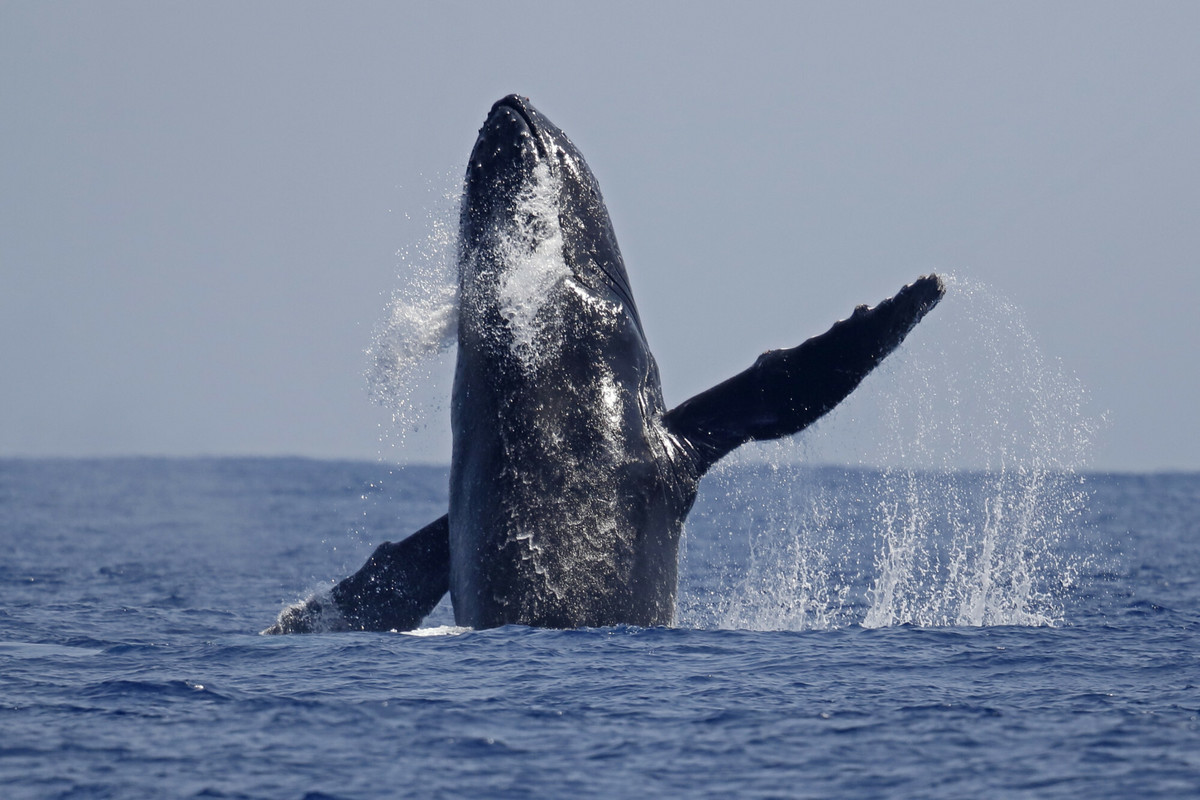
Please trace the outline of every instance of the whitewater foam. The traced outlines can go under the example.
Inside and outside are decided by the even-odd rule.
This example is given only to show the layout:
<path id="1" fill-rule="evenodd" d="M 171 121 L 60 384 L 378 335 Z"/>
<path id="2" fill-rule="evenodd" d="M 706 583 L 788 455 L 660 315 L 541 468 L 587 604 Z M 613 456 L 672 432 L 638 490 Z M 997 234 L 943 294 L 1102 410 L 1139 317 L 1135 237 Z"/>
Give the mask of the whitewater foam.
<path id="1" fill-rule="evenodd" d="M 404 635 L 418 637 L 430 637 L 455 636 L 474 631 L 474 628 L 451 625 L 440 625 L 431 627 L 397 632 Z"/>
<path id="2" fill-rule="evenodd" d="M 558 211 L 559 181 L 552 176 L 547 163 L 541 162 L 534 167 L 532 178 L 517 196 L 515 215 L 509 220 L 498 221 L 496 252 L 504 266 L 499 279 L 498 295 L 500 315 L 506 321 L 513 353 L 527 370 L 534 370 L 558 351 L 562 338 L 561 319 L 555 314 L 544 314 L 543 309 L 554 308 L 551 302 L 572 273 L 563 256 L 563 240 Z"/>

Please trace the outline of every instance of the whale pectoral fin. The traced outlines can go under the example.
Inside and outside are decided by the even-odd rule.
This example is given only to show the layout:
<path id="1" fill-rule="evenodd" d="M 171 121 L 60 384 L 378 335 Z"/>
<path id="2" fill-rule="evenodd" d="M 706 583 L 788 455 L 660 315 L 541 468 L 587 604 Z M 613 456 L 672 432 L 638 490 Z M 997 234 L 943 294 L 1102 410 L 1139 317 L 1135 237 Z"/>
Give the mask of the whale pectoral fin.
<path id="1" fill-rule="evenodd" d="M 449 589 L 449 543 L 448 514 L 443 516 L 398 543 L 385 542 L 379 546 L 360 570 L 334 587 L 331 596 L 352 629 L 369 630 L 413 630 L 430 613 Z"/>
<path id="2" fill-rule="evenodd" d="M 318 594 L 281 612 L 275 625 L 262 632 L 266 634 L 301 633 L 341 630 L 413 630 L 433 609 L 449 589 L 449 560 L 448 515 L 443 516 L 398 543 L 386 542 L 380 545 L 357 572 L 340 582 L 328 593 Z"/>
<path id="3" fill-rule="evenodd" d="M 726 454 L 747 441 L 779 438 L 800 431 L 832 409 L 855 389 L 865 376 L 905 339 L 906 335 L 942 297 L 945 289 L 937 275 L 929 275 L 903 288 L 898 294 L 872 308 L 860 305 L 849 318 L 836 323 L 830 330 L 794 348 L 765 352 L 749 369 L 693 397 L 667 413 L 663 420 L 668 430 L 691 447 L 700 475 Z"/>

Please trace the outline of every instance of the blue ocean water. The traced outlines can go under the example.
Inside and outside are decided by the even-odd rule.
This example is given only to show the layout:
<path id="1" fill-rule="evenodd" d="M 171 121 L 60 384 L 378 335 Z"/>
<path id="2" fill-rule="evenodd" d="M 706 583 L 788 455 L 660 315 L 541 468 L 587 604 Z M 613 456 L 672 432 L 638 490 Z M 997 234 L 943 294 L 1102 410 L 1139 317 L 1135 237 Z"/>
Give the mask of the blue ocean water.
<path id="1" fill-rule="evenodd" d="M 703 797 L 1180 797 L 1200 794 L 1200 476 L 856 470 L 735 464 L 707 478 L 687 527 L 677 627 L 555 631 L 512 627 L 483 631 L 454 630 L 448 608 L 440 606 L 419 635 L 359 633 L 272 637 L 258 635 L 285 604 L 357 568 L 377 542 L 404 536 L 445 511 L 446 469 L 291 459 L 0 460 L 0 795 L 7 798 L 282 798 L 660 796 Z"/>

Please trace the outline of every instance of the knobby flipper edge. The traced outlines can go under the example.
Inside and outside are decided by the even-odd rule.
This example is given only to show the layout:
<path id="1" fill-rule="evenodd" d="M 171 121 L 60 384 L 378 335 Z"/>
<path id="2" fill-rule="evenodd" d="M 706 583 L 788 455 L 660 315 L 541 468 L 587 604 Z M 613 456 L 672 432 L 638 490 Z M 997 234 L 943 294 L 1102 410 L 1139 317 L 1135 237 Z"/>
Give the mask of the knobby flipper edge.
<path id="1" fill-rule="evenodd" d="M 799 432 L 835 407 L 895 348 L 944 295 L 944 284 L 936 275 L 924 276 L 873 308 L 858 306 L 850 317 L 835 324 L 830 330 L 791 349 L 767 351 L 747 370 L 687 400 L 664 415 L 664 426 L 693 453 L 698 473 L 703 474 L 722 457 L 745 442 L 778 438 Z"/>

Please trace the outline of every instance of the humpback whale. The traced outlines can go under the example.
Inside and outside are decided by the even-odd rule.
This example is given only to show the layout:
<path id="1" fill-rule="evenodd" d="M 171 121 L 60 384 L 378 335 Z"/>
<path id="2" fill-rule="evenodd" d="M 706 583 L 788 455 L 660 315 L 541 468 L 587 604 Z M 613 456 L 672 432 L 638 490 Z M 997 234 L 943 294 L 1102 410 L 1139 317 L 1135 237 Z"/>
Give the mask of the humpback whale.
<path id="1" fill-rule="evenodd" d="M 872 308 L 860 306 L 826 332 L 795 347 L 764 352 L 748 369 L 668 410 L 600 186 L 570 138 L 522 97 L 511 95 L 495 103 L 478 135 L 466 172 L 460 216 L 458 348 L 451 403 L 452 452 L 448 513 L 405 539 L 380 545 L 360 570 L 323 593 L 283 610 L 269 632 L 414 629 L 449 591 L 457 624 L 477 629 L 512 624 L 561 628 L 616 625 L 667 626 L 674 618 L 680 536 L 703 474 L 742 443 L 791 436 L 824 415 L 845 398 L 939 301 L 945 289 L 936 275 L 922 277 Z"/>

